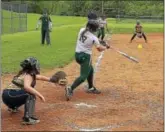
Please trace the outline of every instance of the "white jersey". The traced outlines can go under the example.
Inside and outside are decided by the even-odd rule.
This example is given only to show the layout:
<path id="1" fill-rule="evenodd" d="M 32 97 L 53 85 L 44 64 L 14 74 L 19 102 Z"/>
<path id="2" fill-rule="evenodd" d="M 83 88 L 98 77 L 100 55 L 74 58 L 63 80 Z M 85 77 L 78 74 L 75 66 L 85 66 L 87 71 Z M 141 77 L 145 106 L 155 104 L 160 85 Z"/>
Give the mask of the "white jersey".
<path id="1" fill-rule="evenodd" d="M 102 19 L 103 18 L 99 18 L 99 27 L 101 27 L 101 28 L 105 26 L 107 23 L 107 21 Z"/>
<path id="2" fill-rule="evenodd" d="M 85 28 L 81 28 L 79 34 L 78 35 L 76 48 L 76 52 L 78 53 L 83 52 L 87 54 L 91 54 L 90 55 L 92 54 L 92 49 L 93 45 L 100 45 L 100 43 L 98 39 L 95 35 L 88 31 L 84 34 L 84 37 L 81 37 L 82 32 L 86 29 Z"/>

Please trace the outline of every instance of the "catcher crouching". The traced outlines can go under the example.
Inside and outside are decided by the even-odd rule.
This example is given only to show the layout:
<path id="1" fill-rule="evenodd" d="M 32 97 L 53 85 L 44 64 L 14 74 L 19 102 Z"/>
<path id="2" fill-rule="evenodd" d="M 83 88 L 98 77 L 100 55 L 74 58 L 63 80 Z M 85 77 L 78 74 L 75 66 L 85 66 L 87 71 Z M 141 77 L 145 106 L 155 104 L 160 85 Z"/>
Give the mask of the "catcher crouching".
<path id="1" fill-rule="evenodd" d="M 12 80 L 10 84 L 3 90 L 2 97 L 3 103 L 8 107 L 8 111 L 14 113 L 18 112 L 18 108 L 24 105 L 24 115 L 22 119 L 22 124 L 25 125 L 32 125 L 40 122 L 40 121 L 34 114 L 35 109 L 35 105 L 37 97 L 41 99 L 41 101 L 45 102 L 45 98 L 44 97 L 40 92 L 35 89 L 36 82 L 37 80 L 50 82 L 64 86 L 67 84 L 67 81 L 65 72 L 61 71 L 55 73 L 52 77 L 48 77 L 41 75 L 40 74 L 40 70 L 39 61 L 36 59 L 32 57 L 30 57 L 22 61 L 20 65 L 22 68 L 18 73 Z"/>

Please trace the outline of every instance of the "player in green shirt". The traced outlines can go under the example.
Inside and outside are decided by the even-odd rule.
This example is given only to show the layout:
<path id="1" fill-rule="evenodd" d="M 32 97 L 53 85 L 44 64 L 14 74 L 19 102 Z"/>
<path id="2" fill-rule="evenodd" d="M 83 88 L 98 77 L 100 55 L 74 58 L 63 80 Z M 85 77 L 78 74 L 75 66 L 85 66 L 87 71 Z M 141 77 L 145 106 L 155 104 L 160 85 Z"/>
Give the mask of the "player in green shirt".
<path id="1" fill-rule="evenodd" d="M 40 24 L 41 26 L 41 35 L 42 39 L 41 42 L 44 46 L 45 40 L 45 38 L 48 45 L 50 44 L 50 34 L 52 27 L 52 23 L 51 19 L 47 13 L 48 12 L 44 12 L 42 16 L 39 18 L 38 23 L 36 29 L 40 28 L 39 27 Z"/>

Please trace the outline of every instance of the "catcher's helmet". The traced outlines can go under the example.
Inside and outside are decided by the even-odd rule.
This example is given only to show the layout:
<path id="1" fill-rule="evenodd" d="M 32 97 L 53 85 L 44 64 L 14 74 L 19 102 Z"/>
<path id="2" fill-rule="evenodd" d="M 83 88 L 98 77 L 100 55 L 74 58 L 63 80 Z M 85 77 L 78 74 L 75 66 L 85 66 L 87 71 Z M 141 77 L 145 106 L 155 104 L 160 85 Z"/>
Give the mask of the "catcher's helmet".
<path id="1" fill-rule="evenodd" d="M 26 59 L 20 63 L 20 65 L 25 71 L 25 69 L 33 71 L 36 71 L 36 74 L 39 74 L 40 72 L 40 68 L 39 61 L 33 57 L 30 57 Z"/>

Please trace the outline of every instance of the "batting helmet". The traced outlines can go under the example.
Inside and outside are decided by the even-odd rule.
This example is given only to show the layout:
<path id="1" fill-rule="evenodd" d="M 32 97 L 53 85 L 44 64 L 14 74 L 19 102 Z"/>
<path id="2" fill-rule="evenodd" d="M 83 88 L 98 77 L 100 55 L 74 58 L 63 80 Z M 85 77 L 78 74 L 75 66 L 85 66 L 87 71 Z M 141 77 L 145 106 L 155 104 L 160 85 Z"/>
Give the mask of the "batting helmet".
<path id="1" fill-rule="evenodd" d="M 28 69 L 27 70 L 35 71 L 37 75 L 38 74 L 40 73 L 40 68 L 39 61 L 33 57 L 30 57 L 26 59 L 20 63 L 20 65 L 24 70 Z"/>
<path id="2" fill-rule="evenodd" d="M 97 18 L 96 12 L 95 14 L 93 11 L 90 11 L 88 14 L 88 20 L 96 20 Z"/>
<path id="3" fill-rule="evenodd" d="M 96 32 L 99 26 L 99 25 L 98 21 L 88 21 L 88 24 L 87 22 L 86 28 L 93 32 Z"/>
<path id="4" fill-rule="evenodd" d="M 96 14 L 97 13 L 95 13 L 92 11 L 91 10 L 88 14 L 88 23 L 91 24 L 96 25 L 97 22 L 98 24 L 98 18 Z"/>

